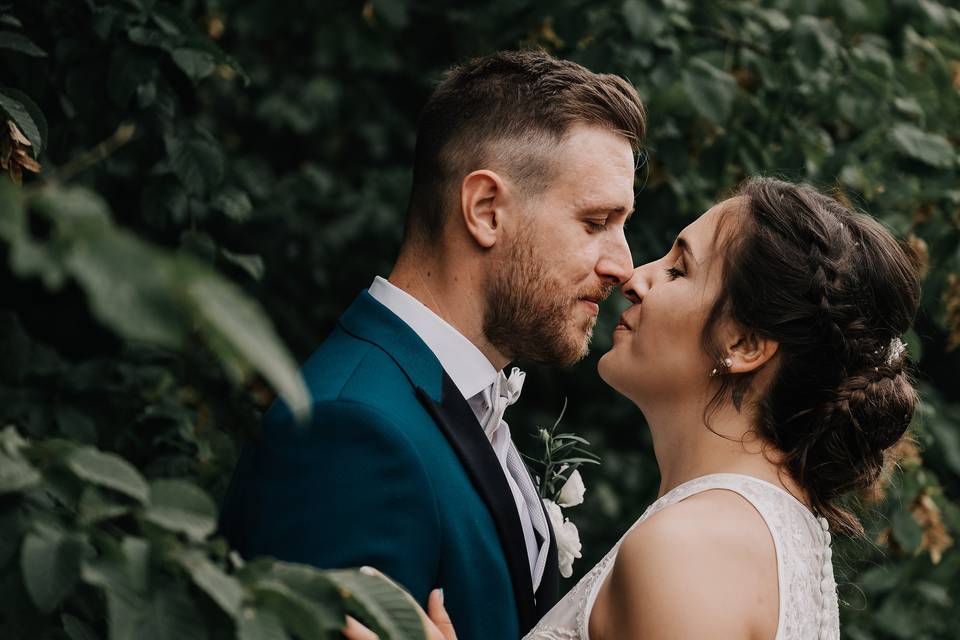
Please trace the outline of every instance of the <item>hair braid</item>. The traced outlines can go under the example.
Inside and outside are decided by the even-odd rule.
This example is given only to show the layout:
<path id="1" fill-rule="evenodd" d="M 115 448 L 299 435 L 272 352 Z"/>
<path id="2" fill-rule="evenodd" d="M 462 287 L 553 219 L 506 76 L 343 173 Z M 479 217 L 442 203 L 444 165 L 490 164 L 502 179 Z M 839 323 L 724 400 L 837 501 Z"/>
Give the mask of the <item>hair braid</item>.
<path id="1" fill-rule="evenodd" d="M 870 216 L 849 211 L 843 205 L 810 187 L 769 179 L 750 179 L 737 192 L 748 199 L 737 233 L 723 257 L 723 285 L 703 331 L 707 351 L 717 350 L 711 335 L 724 316 L 779 343 L 777 367 L 770 384 L 754 398 L 759 434 L 783 454 L 784 466 L 805 489 L 814 508 L 841 531 L 860 531 L 858 520 L 835 502 L 838 497 L 873 483 L 881 472 L 886 450 L 898 441 L 909 426 L 917 399 L 905 369 L 908 360 L 904 353 L 890 353 L 891 340 L 903 334 L 912 323 L 919 304 L 919 282 L 910 251 Z M 750 392 L 754 374 L 742 374 L 724 382 L 715 401 L 728 392 L 735 402 Z M 776 292 L 758 301 L 756 291 Z"/>

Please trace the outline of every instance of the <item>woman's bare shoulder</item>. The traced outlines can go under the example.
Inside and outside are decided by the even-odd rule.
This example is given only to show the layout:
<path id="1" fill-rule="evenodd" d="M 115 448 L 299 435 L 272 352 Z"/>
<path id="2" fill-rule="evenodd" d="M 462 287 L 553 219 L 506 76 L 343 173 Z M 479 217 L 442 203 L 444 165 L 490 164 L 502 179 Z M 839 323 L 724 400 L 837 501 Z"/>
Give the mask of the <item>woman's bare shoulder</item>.
<path id="1" fill-rule="evenodd" d="M 750 638 L 771 625 L 775 633 L 778 610 L 776 554 L 772 538 L 761 516 L 749 502 L 737 494 L 726 490 L 709 490 L 663 509 L 635 527 L 626 537 L 619 550 L 606 594 L 611 620 L 604 624 L 604 640 L 620 637 L 715 637 Z"/>

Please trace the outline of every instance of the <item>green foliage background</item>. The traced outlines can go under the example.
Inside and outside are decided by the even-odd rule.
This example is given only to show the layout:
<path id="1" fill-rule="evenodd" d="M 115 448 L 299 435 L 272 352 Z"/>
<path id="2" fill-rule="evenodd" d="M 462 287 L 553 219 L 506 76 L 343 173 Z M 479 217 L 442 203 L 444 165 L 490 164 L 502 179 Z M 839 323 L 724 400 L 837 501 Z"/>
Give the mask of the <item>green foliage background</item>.
<path id="1" fill-rule="evenodd" d="M 516 46 L 540 46 L 599 71 L 622 74 L 636 85 L 651 114 L 647 159 L 638 176 L 635 216 L 627 231 L 637 264 L 660 255 L 680 229 L 748 174 L 763 173 L 813 182 L 879 217 L 927 256 L 922 315 L 906 341 L 915 358 L 924 405 L 915 422 L 916 447 L 902 446 L 901 470 L 879 489 L 859 498 L 869 540 L 837 540 L 835 562 L 841 590 L 843 633 L 847 638 L 953 638 L 960 623 L 960 555 L 951 542 L 960 534 L 960 262 L 960 11 L 932 0 L 822 0 L 695 2 L 688 0 L 506 1 L 446 3 L 399 0 L 308 3 L 289 0 L 51 0 L 10 4 L 0 9 L 0 109 L 19 126 L 43 172 L 0 188 L 0 429 L 0 505 L 0 631 L 12 638 L 221 638 L 331 637 L 345 610 L 364 614 L 389 637 L 416 637 L 415 619 L 384 583 L 355 574 L 332 574 L 265 560 L 243 565 L 210 533 L 241 437 L 255 428 L 275 389 L 302 404 L 304 387 L 294 372 L 361 288 L 389 269 L 401 238 L 417 112 L 443 69 L 467 56 Z M 647 433 L 637 410 L 602 384 L 594 371 L 623 302 L 612 300 L 603 308 L 591 358 L 567 371 L 530 365 L 522 402 L 510 410 L 517 443 L 535 453 L 535 427 L 549 426 L 569 398 L 561 430 L 580 432 L 592 441 L 604 464 L 584 469 L 588 500 L 568 514 L 580 528 L 585 549 L 573 579 L 593 564 L 655 495 L 658 479 Z"/>

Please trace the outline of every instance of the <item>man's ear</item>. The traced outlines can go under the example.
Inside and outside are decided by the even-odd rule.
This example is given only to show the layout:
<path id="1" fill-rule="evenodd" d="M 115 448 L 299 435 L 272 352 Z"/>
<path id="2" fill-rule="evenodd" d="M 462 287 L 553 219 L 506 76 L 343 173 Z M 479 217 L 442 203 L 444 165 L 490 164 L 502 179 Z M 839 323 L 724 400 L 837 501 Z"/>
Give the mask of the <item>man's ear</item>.
<path id="1" fill-rule="evenodd" d="M 466 227 L 469 233 L 481 248 L 491 248 L 500 236 L 504 213 L 502 205 L 507 195 L 507 186 L 498 174 L 489 170 L 477 170 L 467 175 L 461 184 L 460 195 L 461 210 Z"/>
<path id="2" fill-rule="evenodd" d="M 745 373 L 756 372 L 775 356 L 780 344 L 772 339 L 763 337 L 752 331 L 739 330 L 731 333 L 728 337 L 725 351 L 732 364 L 725 370 L 729 373 Z"/>

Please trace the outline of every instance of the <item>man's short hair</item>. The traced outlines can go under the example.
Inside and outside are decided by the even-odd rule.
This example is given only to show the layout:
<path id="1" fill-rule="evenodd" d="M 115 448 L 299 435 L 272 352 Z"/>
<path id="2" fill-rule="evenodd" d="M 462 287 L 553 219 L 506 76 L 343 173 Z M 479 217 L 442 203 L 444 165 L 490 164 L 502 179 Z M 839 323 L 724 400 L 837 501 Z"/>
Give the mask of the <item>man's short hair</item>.
<path id="1" fill-rule="evenodd" d="M 552 172 L 551 156 L 573 124 L 597 125 L 623 135 L 637 153 L 645 133 L 646 117 L 644 106 L 632 85 L 614 74 L 597 74 L 576 63 L 555 58 L 542 51 L 505 51 L 477 58 L 449 70 L 423 108 L 418 125 L 411 197 L 408 212 L 405 239 L 432 242 L 439 240 L 444 224 L 446 211 L 456 203 L 462 178 L 474 169 L 500 167 L 526 194 L 536 193 L 545 188 Z"/>

